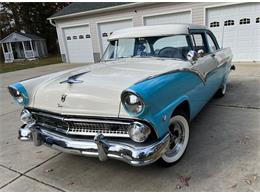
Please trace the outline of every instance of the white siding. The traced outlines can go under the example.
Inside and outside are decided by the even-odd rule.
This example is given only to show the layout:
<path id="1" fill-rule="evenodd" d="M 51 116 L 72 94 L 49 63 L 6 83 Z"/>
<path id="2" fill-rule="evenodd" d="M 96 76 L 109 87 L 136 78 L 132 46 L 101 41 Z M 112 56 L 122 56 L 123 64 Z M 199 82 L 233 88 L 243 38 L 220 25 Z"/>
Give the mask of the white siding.
<path id="1" fill-rule="evenodd" d="M 98 24 L 105 21 L 109 21 L 118 20 L 124 18 L 132 18 L 133 26 L 139 26 L 143 25 L 143 17 L 146 16 L 163 13 L 168 13 L 181 11 L 186 10 L 191 10 L 191 22 L 196 24 L 207 25 L 206 18 L 206 12 L 207 8 L 211 6 L 222 5 L 227 5 L 231 3 L 212 2 L 214 3 L 208 2 L 199 3 L 185 2 L 177 3 L 171 2 L 173 3 L 151 3 L 149 4 L 136 6 L 136 8 L 126 8 L 121 10 L 109 11 L 97 14 L 86 15 L 81 17 L 64 19 L 55 20 L 57 27 L 57 32 L 60 46 L 60 50 L 61 54 L 66 54 L 65 46 L 64 44 L 63 33 L 61 29 L 65 26 L 70 26 L 82 24 L 88 24 L 90 28 L 90 31 L 92 38 L 93 53 L 102 53 L 102 48 L 100 43 L 101 41 L 99 35 Z M 260 32 L 257 30 L 254 33 L 256 34 Z"/>

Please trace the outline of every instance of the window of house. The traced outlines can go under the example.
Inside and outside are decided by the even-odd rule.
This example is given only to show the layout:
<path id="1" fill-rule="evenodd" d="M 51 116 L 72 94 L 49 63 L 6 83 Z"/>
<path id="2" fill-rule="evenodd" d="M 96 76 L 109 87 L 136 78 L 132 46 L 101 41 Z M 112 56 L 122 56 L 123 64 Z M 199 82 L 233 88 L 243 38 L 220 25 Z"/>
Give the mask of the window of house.
<path id="1" fill-rule="evenodd" d="M 250 19 L 248 18 L 242 18 L 244 19 L 240 19 L 240 25 L 246 24 L 250 24 Z"/>
<path id="2" fill-rule="evenodd" d="M 212 22 L 210 23 L 210 27 L 213 27 L 211 28 L 215 27 L 219 27 L 220 26 L 219 22 L 214 21 L 216 22 Z"/>
<path id="3" fill-rule="evenodd" d="M 234 20 L 228 20 L 224 22 L 224 26 L 230 26 L 234 25 Z"/>
<path id="4" fill-rule="evenodd" d="M 84 37 L 89 38 L 90 38 L 90 34 L 88 34 Z"/>
<path id="5" fill-rule="evenodd" d="M 67 36 L 67 40 L 71 40 L 71 37 L 69 36 Z"/>
<path id="6" fill-rule="evenodd" d="M 73 39 L 77 39 L 77 36 L 73 36 Z"/>
<path id="7" fill-rule="evenodd" d="M 102 33 L 102 37 L 108 37 L 108 34 L 106 33 Z"/>
<path id="8" fill-rule="evenodd" d="M 84 39 L 84 36 L 83 35 L 79 35 L 79 39 Z"/>
<path id="9" fill-rule="evenodd" d="M 260 23 L 260 17 L 257 17 L 256 19 L 256 23 Z"/>

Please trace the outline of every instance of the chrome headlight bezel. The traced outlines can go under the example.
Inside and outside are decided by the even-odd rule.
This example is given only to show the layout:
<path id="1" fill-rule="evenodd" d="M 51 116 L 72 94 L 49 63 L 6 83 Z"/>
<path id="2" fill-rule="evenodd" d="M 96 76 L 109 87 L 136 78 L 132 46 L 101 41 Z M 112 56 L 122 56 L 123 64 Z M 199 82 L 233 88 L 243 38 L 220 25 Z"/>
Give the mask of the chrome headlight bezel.
<path id="1" fill-rule="evenodd" d="M 132 91 L 126 90 L 127 91 L 123 91 L 121 95 L 121 101 L 124 108 L 128 113 L 135 115 L 139 115 L 143 112 L 145 108 L 145 104 L 142 98 L 136 93 Z"/>

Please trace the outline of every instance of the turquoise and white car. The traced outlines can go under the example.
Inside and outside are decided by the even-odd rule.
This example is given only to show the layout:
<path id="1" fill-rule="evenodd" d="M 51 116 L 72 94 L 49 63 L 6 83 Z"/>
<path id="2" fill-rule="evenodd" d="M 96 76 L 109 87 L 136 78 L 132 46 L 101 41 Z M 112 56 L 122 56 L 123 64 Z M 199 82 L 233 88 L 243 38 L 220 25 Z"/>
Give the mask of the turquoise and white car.
<path id="1" fill-rule="evenodd" d="M 172 24 L 170 25 L 162 25 L 137 27 L 115 31 L 109 38 L 109 44 L 100 62 L 92 65 L 46 75 L 12 84 L 8 87 L 11 95 L 24 108 L 21 114 L 21 119 L 24 124 L 19 131 L 19 139 L 25 141 L 33 141 L 35 146 L 45 145 L 61 151 L 88 156 L 98 157 L 102 161 L 111 158 L 121 160 L 135 166 L 147 165 L 158 160 L 162 165 L 167 166 L 173 165 L 184 155 L 189 139 L 189 123 L 199 112 L 203 107 L 214 95 L 221 96 L 225 95 L 228 77 L 231 70 L 236 68 L 231 65 L 232 55 L 230 48 L 220 48 L 215 37 L 212 32 L 203 26 L 187 24 Z"/>

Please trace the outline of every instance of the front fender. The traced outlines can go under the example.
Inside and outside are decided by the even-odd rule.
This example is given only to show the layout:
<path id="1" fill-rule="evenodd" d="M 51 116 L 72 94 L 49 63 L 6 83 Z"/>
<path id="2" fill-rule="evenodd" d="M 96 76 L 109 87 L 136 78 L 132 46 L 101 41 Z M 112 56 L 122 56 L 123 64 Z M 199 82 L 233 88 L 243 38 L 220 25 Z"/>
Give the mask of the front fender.
<path id="1" fill-rule="evenodd" d="M 183 102 L 188 101 L 190 108 L 190 118 L 193 118 L 200 109 L 206 99 L 201 99 L 202 95 L 202 90 L 204 86 L 204 82 L 196 73 L 188 71 L 183 71 L 167 74 L 148 80 L 142 82 L 132 86 L 129 89 L 134 91 L 142 97 L 144 101 L 146 106 L 144 112 L 140 115 L 136 117 L 150 122 L 154 127 L 159 138 L 163 137 L 167 133 L 169 125 L 170 119 L 175 108 Z M 123 112 L 120 112 L 122 117 Z"/>

